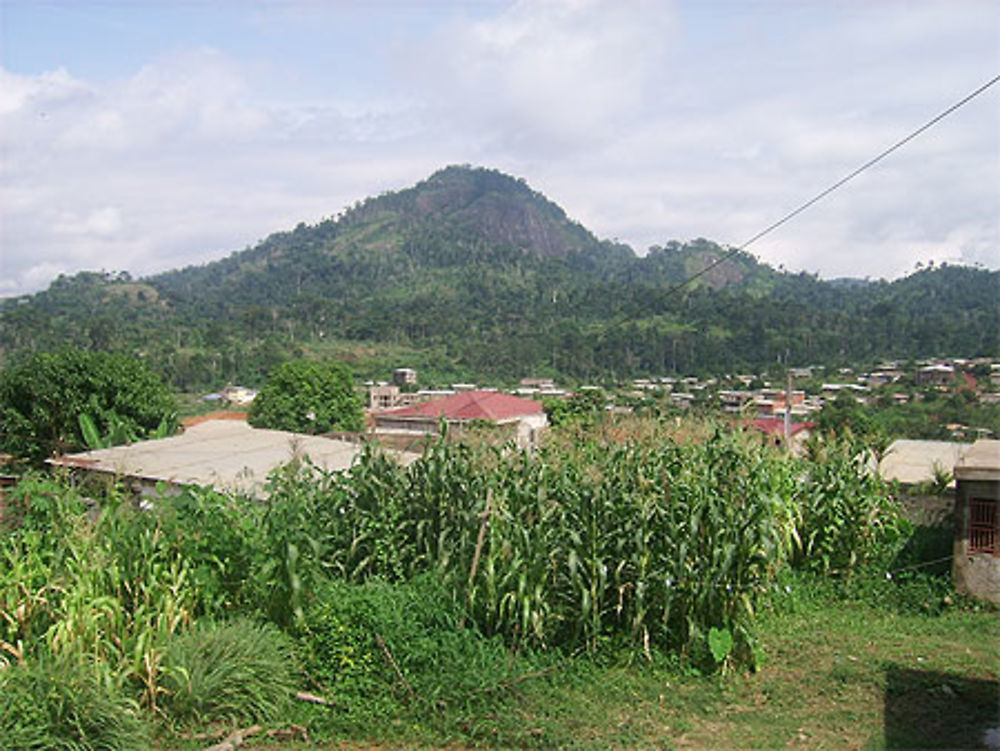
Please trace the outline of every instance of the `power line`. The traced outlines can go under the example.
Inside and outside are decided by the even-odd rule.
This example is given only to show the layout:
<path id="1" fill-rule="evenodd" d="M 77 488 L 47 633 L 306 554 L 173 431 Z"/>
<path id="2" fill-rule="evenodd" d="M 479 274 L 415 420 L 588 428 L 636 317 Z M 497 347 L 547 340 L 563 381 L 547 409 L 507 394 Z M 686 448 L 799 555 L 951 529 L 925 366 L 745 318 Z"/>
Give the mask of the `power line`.
<path id="1" fill-rule="evenodd" d="M 665 291 L 664 298 L 674 294 L 745 249 L 758 240 L 769 234 L 829 195 L 897 150 L 975 98 L 1000 81 L 1000 75 L 997 75 L 960 100 L 949 107 L 891 146 L 827 188 L 754 235 L 742 244 L 732 249 L 701 270 Z M 628 317 L 618 323 L 608 327 L 605 332 L 628 320 Z"/>

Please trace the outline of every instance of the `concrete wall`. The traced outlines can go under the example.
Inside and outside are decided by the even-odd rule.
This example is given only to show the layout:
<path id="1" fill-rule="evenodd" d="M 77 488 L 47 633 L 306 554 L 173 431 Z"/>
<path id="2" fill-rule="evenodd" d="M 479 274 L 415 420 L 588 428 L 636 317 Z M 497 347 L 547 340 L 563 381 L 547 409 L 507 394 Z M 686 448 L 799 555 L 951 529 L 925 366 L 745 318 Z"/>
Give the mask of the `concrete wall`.
<path id="1" fill-rule="evenodd" d="M 1000 556 L 987 553 L 969 553 L 969 498 L 990 498 L 1000 501 L 1000 480 L 959 480 L 957 484 L 955 516 L 956 523 L 953 565 L 954 582 L 957 590 L 1000 605 Z"/>
<path id="2" fill-rule="evenodd" d="M 391 415 L 380 414 L 375 417 L 376 425 L 376 434 L 392 433 L 417 435 L 422 434 L 438 434 L 440 427 L 440 418 L 396 418 Z M 537 445 L 541 433 L 548 424 L 547 416 L 543 413 L 528 415 L 501 423 L 500 427 L 511 431 L 518 446 L 528 448 Z M 450 430 L 454 433 L 460 432 L 464 426 L 460 423 L 452 423 Z"/>

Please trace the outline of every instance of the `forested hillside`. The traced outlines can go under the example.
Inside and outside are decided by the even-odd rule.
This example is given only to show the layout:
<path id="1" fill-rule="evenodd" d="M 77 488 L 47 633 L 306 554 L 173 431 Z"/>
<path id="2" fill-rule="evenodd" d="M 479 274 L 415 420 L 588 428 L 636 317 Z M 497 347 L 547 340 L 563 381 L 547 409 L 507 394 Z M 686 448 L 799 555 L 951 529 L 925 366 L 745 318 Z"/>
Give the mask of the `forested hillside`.
<path id="1" fill-rule="evenodd" d="M 229 380 L 255 381 L 291 354 L 337 354 L 360 359 L 361 373 L 369 362 L 405 357 L 448 375 L 506 379 L 541 373 L 579 379 L 658 373 L 759 369 L 776 362 L 837 364 L 877 358 L 1000 355 L 1000 273 L 952 265 L 926 269 L 894 282 L 830 283 L 810 275 L 780 272 L 741 252 L 681 290 L 676 286 L 728 251 L 710 241 L 666 242 L 640 257 L 628 246 L 601 240 L 567 217 L 563 210 L 519 180 L 492 170 L 450 166 L 411 188 L 366 199 L 335 218 L 272 235 L 255 246 L 215 262 L 135 281 L 124 273 L 86 273 L 57 279 L 44 293 L 5 302 L 0 311 L 0 345 L 4 362 L 23 352 L 70 346 L 127 351 L 141 356 L 179 388 L 201 388 Z"/>

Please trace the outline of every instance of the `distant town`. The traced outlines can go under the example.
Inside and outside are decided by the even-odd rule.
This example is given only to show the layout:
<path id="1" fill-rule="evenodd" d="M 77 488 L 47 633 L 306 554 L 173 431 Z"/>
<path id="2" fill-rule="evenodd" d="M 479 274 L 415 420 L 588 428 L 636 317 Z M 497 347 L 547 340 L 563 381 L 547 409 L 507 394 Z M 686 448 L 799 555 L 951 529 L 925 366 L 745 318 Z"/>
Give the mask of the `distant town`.
<path id="1" fill-rule="evenodd" d="M 655 402 L 677 410 L 705 409 L 753 421 L 766 430 L 788 418 L 794 432 L 807 431 L 822 408 L 842 395 L 850 395 L 857 404 L 905 405 L 922 402 L 934 394 L 966 393 L 966 399 L 982 405 L 1000 405 L 1000 363 L 990 358 L 943 358 L 910 363 L 886 361 L 867 371 L 844 368 L 829 370 L 821 366 L 791 368 L 779 379 L 767 374 L 742 373 L 712 377 L 641 377 L 610 387 L 606 384 L 581 384 L 569 389 L 551 378 L 526 377 L 515 387 L 506 389 L 487 384 L 455 383 L 445 386 L 421 387 L 417 370 L 404 367 L 393 369 L 390 380 L 367 382 L 363 385 L 370 422 L 384 433 L 392 415 L 419 405 L 470 392 L 500 392 L 544 403 L 554 400 L 569 400 L 583 394 L 601 394 L 603 409 L 623 415 Z M 257 392 L 244 386 L 230 386 L 221 391 L 205 395 L 202 399 L 238 408 L 250 406 Z M 948 422 L 943 427 L 954 440 L 994 437 L 995 429 L 989 426 Z"/>

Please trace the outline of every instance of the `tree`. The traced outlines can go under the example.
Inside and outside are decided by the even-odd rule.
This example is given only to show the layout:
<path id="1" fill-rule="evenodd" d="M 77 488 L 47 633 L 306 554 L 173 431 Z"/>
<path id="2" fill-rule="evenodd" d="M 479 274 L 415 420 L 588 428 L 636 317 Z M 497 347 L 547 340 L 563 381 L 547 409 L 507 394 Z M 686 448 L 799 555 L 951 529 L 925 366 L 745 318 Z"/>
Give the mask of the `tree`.
<path id="1" fill-rule="evenodd" d="M 879 452 L 889 443 L 882 426 L 874 419 L 871 407 L 862 406 L 854 395 L 846 390 L 841 390 L 833 400 L 826 403 L 818 415 L 818 428 L 821 433 L 843 437 L 849 435 L 863 440 Z"/>
<path id="2" fill-rule="evenodd" d="M 0 371 L 0 448 L 23 459 L 38 463 L 50 456 L 87 446 L 81 423 L 87 423 L 100 434 L 117 436 L 121 440 L 168 433 L 175 426 L 177 409 L 173 396 L 160 379 L 150 371 L 142 361 L 121 354 L 67 350 L 54 354 L 36 354 Z"/>
<path id="3" fill-rule="evenodd" d="M 363 414 L 359 398 L 354 391 L 350 371 L 341 363 L 311 361 L 300 359 L 284 363 L 274 372 L 253 402 L 248 419 L 252 426 L 314 434 L 340 430 L 351 431 L 360 430 L 363 425 Z"/>
<path id="4" fill-rule="evenodd" d="M 550 424 L 555 427 L 576 423 L 591 427 L 603 413 L 607 402 L 607 397 L 603 390 L 595 389 L 580 392 L 565 399 L 561 398 L 543 398 L 543 406 Z"/>

